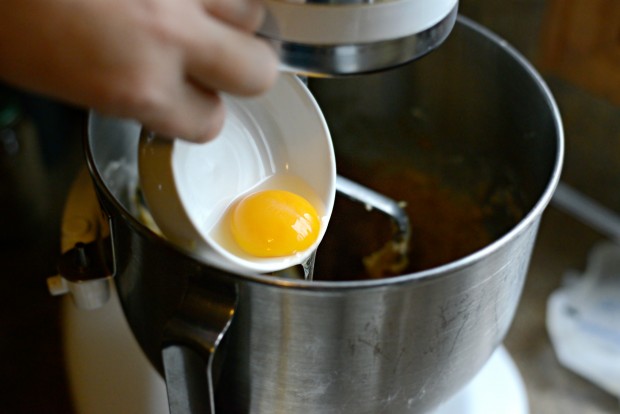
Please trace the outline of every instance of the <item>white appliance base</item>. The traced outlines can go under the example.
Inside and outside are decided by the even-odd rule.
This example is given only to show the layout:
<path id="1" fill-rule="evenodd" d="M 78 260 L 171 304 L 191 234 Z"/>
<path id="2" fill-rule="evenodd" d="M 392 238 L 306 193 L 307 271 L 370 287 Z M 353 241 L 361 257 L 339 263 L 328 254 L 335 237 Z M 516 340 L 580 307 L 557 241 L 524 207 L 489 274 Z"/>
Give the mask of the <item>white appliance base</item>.
<path id="1" fill-rule="evenodd" d="M 163 380 L 152 367 L 132 335 L 125 319 L 116 293 L 112 291 L 111 300 L 104 307 L 91 311 L 78 310 L 67 298 L 63 304 L 63 323 L 65 347 L 65 354 L 74 406 L 77 414 L 169 414 L 165 384 Z M 527 397 L 521 375 L 505 348 L 500 347 L 477 376 L 462 390 L 436 410 L 433 414 L 529 414 Z"/>

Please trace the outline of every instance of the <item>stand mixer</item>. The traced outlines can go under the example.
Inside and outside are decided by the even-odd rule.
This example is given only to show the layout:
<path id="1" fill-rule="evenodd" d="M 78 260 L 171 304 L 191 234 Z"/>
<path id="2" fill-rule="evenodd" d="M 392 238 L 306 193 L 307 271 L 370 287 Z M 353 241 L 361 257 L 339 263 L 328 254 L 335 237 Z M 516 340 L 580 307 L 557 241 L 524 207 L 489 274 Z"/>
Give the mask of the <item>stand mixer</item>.
<path id="1" fill-rule="evenodd" d="M 446 44 L 429 57 L 397 69 L 381 71 L 418 58 L 442 43 L 456 22 L 456 2 L 400 1 L 390 2 L 268 2 L 269 14 L 261 34 L 275 44 L 285 67 L 318 76 L 308 82 L 332 132 L 340 173 L 383 194 L 393 186 L 379 187 L 372 179 L 376 171 L 397 171 L 387 183 L 409 175 L 409 167 L 437 176 L 464 194 L 479 194 L 498 214 L 488 213 L 483 224 L 491 233 L 490 241 L 463 255 L 428 269 L 406 271 L 400 276 L 368 280 L 340 280 L 338 266 L 320 270 L 326 279 L 303 281 L 250 273 L 230 273 L 186 253 L 148 229 L 140 220 L 129 196 L 136 185 L 136 152 L 139 129 L 133 122 L 90 114 L 87 130 L 86 157 L 101 211 L 85 221 L 66 211 L 63 232 L 67 237 L 61 275 L 50 279 L 52 293 L 71 293 L 76 303 L 88 309 L 103 306 L 110 294 L 109 284 L 113 278 L 126 320 L 141 349 L 155 369 L 165 378 L 171 413 L 408 413 L 429 412 L 466 385 L 482 368 L 503 340 L 516 311 L 541 215 L 559 179 L 563 150 L 561 121 L 552 96 L 533 68 L 500 39 L 467 19 L 460 18 Z M 408 16 L 405 10 L 425 11 L 426 25 L 417 23 L 409 34 L 396 25 L 388 38 L 374 38 L 374 31 L 361 28 L 343 42 L 335 42 L 330 34 L 312 39 L 277 20 L 307 7 L 309 16 L 325 10 L 327 22 L 346 11 L 363 17 L 376 6 L 379 16 L 388 5 L 399 18 Z M 346 238 L 318 253 L 340 263 L 345 250 L 354 244 Z M 365 76 L 325 79 L 321 76 L 376 72 Z M 315 19 L 311 26 L 316 33 L 324 30 Z M 481 59 L 471 62 L 477 52 Z"/>

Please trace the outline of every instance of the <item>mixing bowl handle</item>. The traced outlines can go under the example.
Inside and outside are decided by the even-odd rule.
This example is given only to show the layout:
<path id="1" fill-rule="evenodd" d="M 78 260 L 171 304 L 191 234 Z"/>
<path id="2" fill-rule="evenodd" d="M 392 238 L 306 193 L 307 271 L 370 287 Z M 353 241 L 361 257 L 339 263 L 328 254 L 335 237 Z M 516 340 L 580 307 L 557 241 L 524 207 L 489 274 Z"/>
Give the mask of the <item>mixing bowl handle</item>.
<path id="1" fill-rule="evenodd" d="M 81 309 L 96 309 L 102 307 L 108 302 L 111 292 L 111 281 L 115 272 L 113 259 L 114 253 L 111 241 L 111 227 L 109 223 L 110 217 L 101 214 L 101 208 L 99 203 L 87 169 L 83 168 L 77 175 L 72 184 L 65 204 L 62 218 L 61 247 L 62 254 L 58 263 L 58 274 L 47 278 L 48 288 L 51 294 L 55 296 L 69 294 L 76 306 Z"/>
<path id="2" fill-rule="evenodd" d="M 214 388 L 219 376 L 223 351 L 219 346 L 233 318 L 237 295 L 236 288 L 233 284 L 215 281 L 210 277 L 208 281 L 200 280 L 200 286 L 190 286 L 175 316 L 166 324 L 164 332 L 165 338 L 162 348 L 162 357 L 170 410 L 170 414 L 215 414 L 215 399 Z"/>

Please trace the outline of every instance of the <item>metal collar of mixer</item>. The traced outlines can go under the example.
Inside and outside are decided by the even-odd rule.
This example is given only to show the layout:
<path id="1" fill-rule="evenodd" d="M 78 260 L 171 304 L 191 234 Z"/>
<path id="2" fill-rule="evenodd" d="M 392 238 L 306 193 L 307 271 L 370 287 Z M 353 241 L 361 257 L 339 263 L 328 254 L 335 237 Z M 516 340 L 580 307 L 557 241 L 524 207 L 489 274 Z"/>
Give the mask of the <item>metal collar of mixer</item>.
<path id="1" fill-rule="evenodd" d="M 330 32 L 336 24 L 324 21 L 320 28 L 310 26 L 306 32 L 313 34 L 321 31 L 320 38 L 316 40 L 303 31 L 298 39 L 295 32 L 289 36 L 286 29 L 296 26 L 289 21 L 304 22 L 305 12 L 312 9 L 313 4 L 305 7 L 303 11 L 296 12 L 291 15 L 287 12 L 282 18 L 285 22 L 276 21 L 278 17 L 270 19 L 269 14 L 265 25 L 258 34 L 266 39 L 275 49 L 279 57 L 282 70 L 309 76 L 327 77 L 334 76 L 342 76 L 375 72 L 399 66 L 424 56 L 442 44 L 454 27 L 458 12 L 458 2 L 455 1 L 449 10 L 441 10 L 438 17 L 433 14 L 430 24 L 411 33 L 394 33 L 393 37 L 375 39 L 366 35 L 372 27 L 360 28 L 358 33 L 349 39 L 346 35 L 337 41 L 330 38 L 323 39 L 326 32 Z M 329 9 L 343 9 L 343 5 L 330 3 L 330 7 L 323 5 L 322 9 L 317 11 L 317 21 Z M 383 27 L 381 22 L 375 23 L 367 16 L 363 19 L 366 26 L 374 26 Z M 348 4 L 349 8 L 375 6 L 375 1 L 371 4 L 359 3 L 355 6 Z M 342 25 L 347 27 L 360 26 L 355 20 Z M 411 1 L 401 1 L 392 3 L 407 6 Z M 280 7 L 288 2 L 275 1 Z M 383 33 L 390 32 L 391 28 L 380 31 Z M 411 21 L 408 27 L 413 27 Z"/>

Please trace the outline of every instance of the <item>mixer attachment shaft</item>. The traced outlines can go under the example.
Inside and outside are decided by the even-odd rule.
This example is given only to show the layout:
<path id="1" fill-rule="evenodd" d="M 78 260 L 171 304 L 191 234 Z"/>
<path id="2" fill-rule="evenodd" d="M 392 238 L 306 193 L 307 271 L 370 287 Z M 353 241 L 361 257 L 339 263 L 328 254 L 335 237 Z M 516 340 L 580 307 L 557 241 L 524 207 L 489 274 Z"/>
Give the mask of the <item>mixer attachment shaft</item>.
<path id="1" fill-rule="evenodd" d="M 354 201 L 364 204 L 367 210 L 374 209 L 388 216 L 396 226 L 392 239 L 381 248 L 363 259 L 364 265 L 369 276 L 376 278 L 382 277 L 388 274 L 393 275 L 401 273 L 408 266 L 408 251 L 411 231 L 409 218 L 402 204 L 380 193 L 342 176 L 338 175 L 336 182 L 336 191 Z"/>

